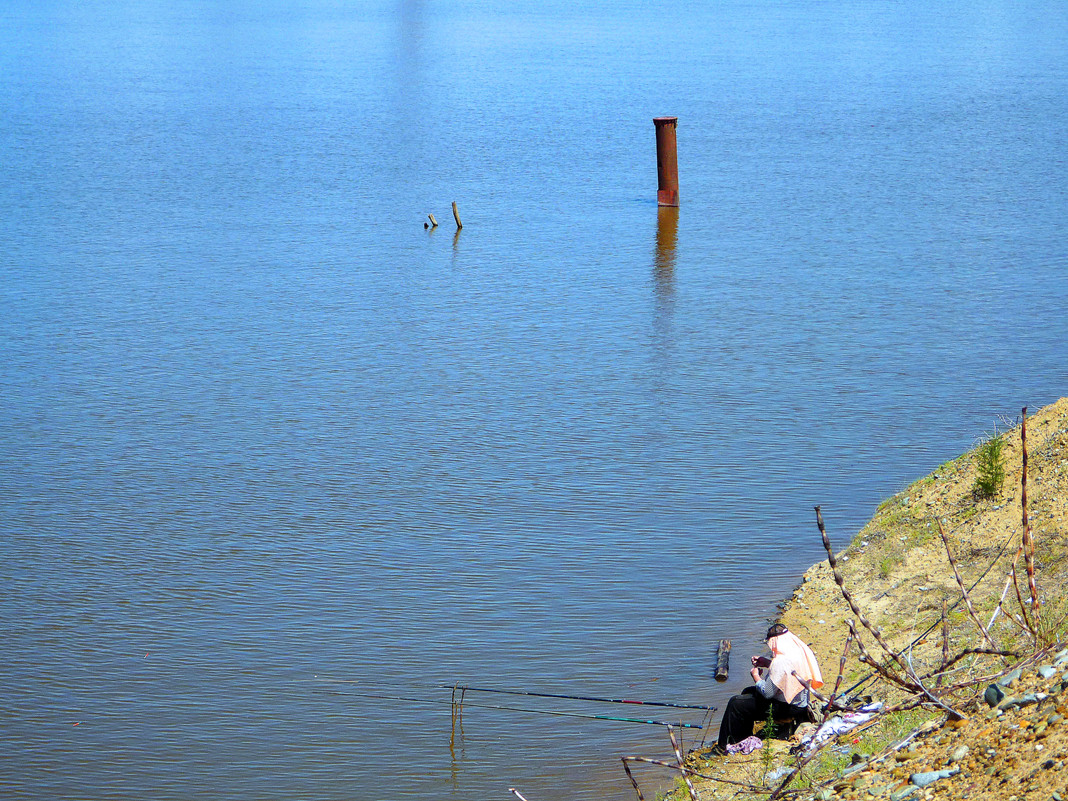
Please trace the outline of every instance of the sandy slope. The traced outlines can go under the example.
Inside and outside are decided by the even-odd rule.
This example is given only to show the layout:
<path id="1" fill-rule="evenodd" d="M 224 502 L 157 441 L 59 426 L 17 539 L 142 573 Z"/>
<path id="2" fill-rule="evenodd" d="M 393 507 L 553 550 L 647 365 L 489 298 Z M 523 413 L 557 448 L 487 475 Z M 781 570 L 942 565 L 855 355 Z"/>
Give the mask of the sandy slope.
<path id="1" fill-rule="evenodd" d="M 865 614 L 895 650 L 912 646 L 911 655 L 917 668 L 937 667 L 941 657 L 943 601 L 949 609 L 951 654 L 980 645 L 981 635 L 966 609 L 937 527 L 940 520 L 956 559 L 979 619 L 986 625 L 1007 587 L 1006 606 L 1020 618 L 1015 589 L 1006 582 L 1022 536 L 1021 484 L 1022 454 L 1019 422 L 1003 434 L 1007 479 L 1001 492 L 992 499 L 978 499 L 973 490 L 977 473 L 975 450 L 947 463 L 883 503 L 875 516 L 838 556 L 846 585 Z M 1059 686 L 1068 661 L 1047 679 L 1036 675 L 1038 666 L 1052 666 L 1059 645 L 1025 663 L 1022 677 L 1005 692 L 1011 697 L 1033 691 L 1048 695 L 1039 703 L 1009 710 L 991 710 L 981 699 L 989 678 L 952 699 L 968 719 L 950 727 L 944 713 L 930 710 L 928 730 L 916 737 L 914 746 L 825 787 L 817 797 L 900 798 L 909 794 L 911 773 L 950 766 L 962 771 L 923 790 L 913 788 L 911 797 L 1050 798 L 1055 791 L 1068 800 L 1068 721 L 1068 693 Z M 1068 397 L 1027 417 L 1028 482 L 1027 499 L 1036 546 L 1035 571 L 1042 610 L 1039 625 L 1050 641 L 1065 640 L 1068 590 Z M 828 692 L 835 681 L 849 621 L 857 618 L 846 604 L 825 560 L 808 570 L 800 587 L 783 607 L 782 621 L 812 645 L 823 666 Z M 740 781 L 760 780 L 768 762 L 753 756 L 697 761 L 703 771 Z M 1030 656 L 1037 648 L 1017 624 L 999 611 L 990 631 L 1000 647 Z M 1020 659 L 978 655 L 964 660 L 953 681 L 1008 672 Z M 701 798 L 736 796 L 739 788 L 719 783 L 698 781 Z M 878 678 L 861 685 L 856 692 L 892 700 L 899 694 Z M 856 648 L 845 670 L 844 688 L 872 672 L 856 659 Z M 843 544 L 843 534 L 827 519 L 827 531 L 836 550 Z M 1024 558 L 1018 560 L 1020 592 L 1028 598 Z M 870 653 L 882 656 L 872 636 L 864 631 L 861 638 Z M 781 762 L 787 744 L 773 741 Z M 845 738 L 838 751 L 847 750 L 852 740 Z"/>

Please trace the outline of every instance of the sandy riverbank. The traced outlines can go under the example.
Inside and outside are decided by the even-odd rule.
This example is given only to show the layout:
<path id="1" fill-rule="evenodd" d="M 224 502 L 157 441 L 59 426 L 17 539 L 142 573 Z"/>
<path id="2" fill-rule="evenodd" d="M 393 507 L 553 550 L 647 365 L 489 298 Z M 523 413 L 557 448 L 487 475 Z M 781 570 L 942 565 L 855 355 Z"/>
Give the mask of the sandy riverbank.
<path id="1" fill-rule="evenodd" d="M 833 518 L 825 520 L 846 586 L 861 609 L 894 650 L 907 648 L 917 668 L 937 668 L 941 662 L 943 601 L 948 608 L 950 654 L 982 645 L 982 635 L 968 612 L 937 527 L 940 520 L 966 586 L 980 622 L 988 623 L 1003 596 L 1007 608 L 1021 618 L 1014 588 L 1006 583 L 1022 537 L 1020 426 L 1004 430 L 1005 484 L 994 498 L 982 499 L 974 491 L 977 472 L 975 450 L 945 464 L 884 502 L 870 522 L 846 545 L 847 532 L 835 531 Z M 946 711 L 933 706 L 886 718 L 861 735 L 846 737 L 806 771 L 820 785 L 801 796 L 825 798 L 991 798 L 1068 798 L 1068 707 L 1068 692 L 1061 692 L 1059 681 L 1068 664 L 1042 678 L 1036 669 L 1053 664 L 1060 644 L 1023 663 L 1022 677 L 1006 691 L 1010 697 L 1032 690 L 1049 696 L 1038 703 L 1010 709 L 991 709 L 981 697 L 990 680 L 985 679 L 946 698 L 966 719 L 948 724 Z M 1068 610 L 1068 397 L 1027 416 L 1028 481 L 1027 498 L 1035 544 L 1035 574 L 1042 611 L 1036 628 L 1046 643 L 1063 642 L 1068 631 L 1064 618 Z M 828 691 L 834 683 L 848 631 L 847 621 L 855 619 L 825 560 L 806 571 L 802 583 L 783 607 L 782 621 L 811 644 L 822 664 Z M 1000 611 L 989 631 L 1001 650 L 1015 651 L 1019 656 L 970 655 L 957 664 L 946 684 L 1005 673 L 1039 649 L 1032 637 Z M 786 741 L 770 740 L 772 749 L 745 757 L 705 758 L 695 754 L 693 763 L 700 771 L 716 778 L 761 786 L 768 769 L 793 764 Z M 927 728 L 906 747 L 842 780 L 840 770 L 850 763 L 876 754 L 927 721 Z M 697 779 L 696 786 L 701 798 L 759 797 L 755 792 L 719 781 Z M 892 702 L 906 694 L 877 676 L 856 691 Z M 949 767 L 961 772 L 922 790 L 908 783 L 911 774 Z M 843 688 L 872 673 L 858 658 L 855 646 L 845 668 Z M 868 652 L 884 659 L 874 638 L 865 631 L 861 638 Z M 1022 596 L 1028 597 L 1023 557 L 1017 562 Z M 737 654 L 735 671 L 744 669 L 748 654 Z"/>

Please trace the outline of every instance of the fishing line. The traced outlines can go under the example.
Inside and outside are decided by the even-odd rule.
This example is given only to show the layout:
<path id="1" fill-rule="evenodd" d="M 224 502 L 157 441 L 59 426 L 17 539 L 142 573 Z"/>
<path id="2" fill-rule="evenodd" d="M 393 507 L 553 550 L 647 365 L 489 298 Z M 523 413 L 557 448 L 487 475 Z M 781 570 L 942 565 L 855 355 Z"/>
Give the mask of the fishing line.
<path id="1" fill-rule="evenodd" d="M 540 710 L 499 705 L 492 705 L 463 702 L 463 707 L 469 707 L 526 713 L 573 717 L 580 718 L 676 727 L 681 728 L 702 729 L 702 725 L 679 722 L 668 722 L 656 720 L 603 715 L 596 715 L 549 710 Z M 363 698 L 433 704 L 441 705 L 446 704 L 454 705 L 453 702 L 440 699 L 430 699 L 407 696 L 399 696 L 367 693 L 345 692 L 337 694 L 349 695 Z"/>
<path id="2" fill-rule="evenodd" d="M 646 701 L 548 693 L 532 691 L 512 690 L 478 687 L 466 685 L 455 685 L 456 689 L 477 692 L 552 698 L 621 704 L 640 705 L 710 711 L 714 711 L 718 707 L 711 706 L 666 702 Z M 440 689 L 452 689 L 454 685 L 435 685 Z"/>

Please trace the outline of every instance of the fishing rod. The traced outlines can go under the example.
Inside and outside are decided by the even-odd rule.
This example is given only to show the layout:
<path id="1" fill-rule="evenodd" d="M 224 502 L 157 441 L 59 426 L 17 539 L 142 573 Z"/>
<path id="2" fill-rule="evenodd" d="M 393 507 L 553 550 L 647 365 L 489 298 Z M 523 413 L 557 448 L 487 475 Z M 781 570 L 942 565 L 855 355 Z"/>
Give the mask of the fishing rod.
<path id="1" fill-rule="evenodd" d="M 539 697 L 598 702 L 690 709 L 706 711 L 715 711 L 717 707 L 711 706 L 664 702 L 634 700 L 548 693 L 542 692 L 500 689 L 480 687 L 465 685 L 436 685 L 436 688 L 491 693 Z"/>
<path id="2" fill-rule="evenodd" d="M 703 729 L 702 725 L 679 722 L 668 722 L 655 720 L 603 715 L 595 715 L 549 710 L 540 710 L 497 705 L 470 703 L 463 703 L 462 706 L 489 709 L 580 718 L 676 727 L 680 728 Z M 346 692 L 342 694 L 365 698 L 384 700 L 405 701 L 419 703 L 457 705 L 452 701 L 447 701 L 439 699 L 430 699 L 405 696 L 396 696 L 365 693 Z"/>
<path id="3" fill-rule="evenodd" d="M 668 702 L 646 701 L 551 693 L 480 687 L 461 684 L 415 684 L 404 686 L 425 689 L 447 689 L 455 691 L 463 691 L 480 692 L 575 700 L 623 704 L 690 709 L 705 711 L 716 711 L 719 707 L 713 706 L 688 704 Z M 329 678 L 320 678 L 316 676 L 315 681 L 343 684 L 363 684 L 363 680 L 353 680 Z"/>

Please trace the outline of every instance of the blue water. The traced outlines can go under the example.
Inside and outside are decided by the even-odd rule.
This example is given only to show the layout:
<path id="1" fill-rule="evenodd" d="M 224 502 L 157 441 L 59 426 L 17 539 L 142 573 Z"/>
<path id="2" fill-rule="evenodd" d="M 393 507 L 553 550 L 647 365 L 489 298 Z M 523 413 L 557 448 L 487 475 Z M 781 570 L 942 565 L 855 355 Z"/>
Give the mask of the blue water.
<path id="1" fill-rule="evenodd" d="M 882 498 L 969 447 L 1000 418 L 1068 394 L 1066 212 L 1068 208 L 1068 8 L 1056 2 L 656 3 L 473 2 L 130 2 L 6 3 L 0 6 L 0 680 L 0 794 L 9 799 L 506 799 L 511 786 L 533 801 L 581 797 L 632 798 L 617 757 L 667 753 L 662 727 L 468 707 L 454 733 L 446 684 L 720 704 L 746 681 L 740 665 L 802 571 L 822 556 L 811 507 L 820 502 L 833 539 L 844 545 Z M 678 115 L 681 209 L 657 210 L 652 116 Z M 678 720 L 671 710 L 468 694 L 469 703 Z M 735 639 L 735 679 L 711 681 L 713 642 Z M 639 772 L 648 794 L 668 775 Z M 450 203 L 457 200 L 465 228 L 455 235 Z"/>

